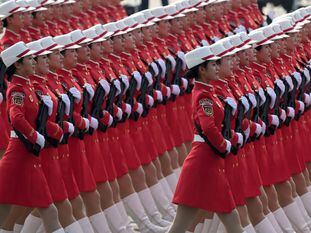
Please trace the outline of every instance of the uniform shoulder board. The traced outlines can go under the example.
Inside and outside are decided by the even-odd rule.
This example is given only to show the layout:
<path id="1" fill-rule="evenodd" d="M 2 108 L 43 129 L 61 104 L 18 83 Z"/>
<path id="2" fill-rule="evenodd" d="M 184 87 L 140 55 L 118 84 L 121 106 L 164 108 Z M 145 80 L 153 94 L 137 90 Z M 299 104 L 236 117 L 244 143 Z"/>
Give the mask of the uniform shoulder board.
<path id="1" fill-rule="evenodd" d="M 22 92 L 13 91 L 12 93 L 11 91 L 12 104 L 20 106 L 23 106 L 24 102 L 25 94 Z"/>
<path id="2" fill-rule="evenodd" d="M 199 100 L 199 104 L 200 104 L 204 112 L 207 116 L 213 116 L 213 101 L 209 99 L 206 98 L 204 99 Z"/>

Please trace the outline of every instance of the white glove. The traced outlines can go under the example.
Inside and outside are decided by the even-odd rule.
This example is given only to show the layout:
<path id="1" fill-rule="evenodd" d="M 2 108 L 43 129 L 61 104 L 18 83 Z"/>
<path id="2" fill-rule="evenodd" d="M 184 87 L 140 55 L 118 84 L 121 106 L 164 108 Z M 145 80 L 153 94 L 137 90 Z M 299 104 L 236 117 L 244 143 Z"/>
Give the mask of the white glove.
<path id="1" fill-rule="evenodd" d="M 311 99 L 309 94 L 304 93 L 304 102 L 307 107 L 309 107 L 311 102 Z"/>
<path id="2" fill-rule="evenodd" d="M 124 93 L 128 90 L 129 86 L 129 80 L 127 76 L 125 75 L 120 75 L 119 77 L 124 85 L 125 85 L 124 92 L 122 93 Z"/>
<path id="3" fill-rule="evenodd" d="M 308 69 L 306 68 L 305 67 L 303 72 L 307 80 L 306 81 L 307 85 L 310 81 L 310 73 Z"/>
<path id="4" fill-rule="evenodd" d="M 292 91 L 294 87 L 292 80 L 293 79 L 289 76 L 287 76 L 286 75 L 285 80 L 289 86 L 289 91 Z"/>
<path id="5" fill-rule="evenodd" d="M 296 71 L 292 73 L 292 74 L 297 82 L 298 83 L 297 88 L 301 85 L 302 79 L 301 74 L 298 72 Z"/>
<path id="6" fill-rule="evenodd" d="M 305 105 L 304 102 L 300 101 L 298 101 L 299 105 L 299 110 L 302 114 L 303 113 L 305 109 Z"/>
<path id="7" fill-rule="evenodd" d="M 240 148 L 243 144 L 243 135 L 242 134 L 237 132 L 236 135 L 237 133 L 238 139 L 238 145 Z"/>
<path id="8" fill-rule="evenodd" d="M 245 141 L 247 141 L 250 135 L 250 126 L 244 131 L 245 137 Z"/>
<path id="9" fill-rule="evenodd" d="M 172 94 L 171 89 L 167 86 L 165 86 L 165 87 L 167 91 L 167 98 L 170 98 L 171 94 Z"/>
<path id="10" fill-rule="evenodd" d="M 70 100 L 67 94 L 61 94 L 60 96 L 62 101 L 65 105 L 65 114 L 68 115 L 69 115 L 70 111 Z"/>
<path id="11" fill-rule="evenodd" d="M 78 90 L 77 88 L 73 87 L 69 89 L 69 91 L 73 96 L 75 100 L 76 103 L 79 103 L 81 99 L 81 94 Z"/>
<path id="12" fill-rule="evenodd" d="M 278 79 L 274 82 L 277 87 L 278 85 L 278 87 L 281 91 L 281 95 L 283 95 L 285 91 L 285 86 L 282 80 L 280 79 Z"/>
<path id="13" fill-rule="evenodd" d="M 245 96 L 242 96 L 240 99 L 244 107 L 244 113 L 248 112 L 250 107 L 249 104 L 249 103 Z"/>
<path id="14" fill-rule="evenodd" d="M 3 97 L 2 93 L 0 93 L 0 105 L 2 103 L 4 98 Z"/>
<path id="15" fill-rule="evenodd" d="M 74 133 L 74 129 L 75 129 L 73 124 L 71 122 L 67 122 L 68 126 L 68 132 L 70 136 Z"/>
<path id="16" fill-rule="evenodd" d="M 163 59 L 159 59 L 155 61 L 159 64 L 159 65 L 161 68 L 161 77 L 164 78 L 165 76 L 166 71 L 166 67 L 165 63 Z"/>
<path id="17" fill-rule="evenodd" d="M 109 112 L 105 110 L 103 110 L 103 115 L 104 115 L 108 114 L 109 118 L 108 125 L 107 123 L 107 127 L 110 127 L 111 126 L 113 122 L 113 118 Z"/>
<path id="18" fill-rule="evenodd" d="M 291 118 L 292 120 L 295 116 L 295 112 L 294 108 L 290 107 L 287 107 L 287 116 Z"/>
<path id="19" fill-rule="evenodd" d="M 88 119 L 87 118 L 83 118 L 84 121 L 86 126 L 86 131 L 88 131 L 90 126 L 90 123 Z"/>
<path id="20" fill-rule="evenodd" d="M 276 127 L 278 127 L 280 122 L 279 123 L 279 119 L 276 115 L 272 114 L 271 117 L 272 117 L 271 124 Z"/>
<path id="21" fill-rule="evenodd" d="M 110 85 L 108 81 L 104 79 L 101 79 L 99 82 L 99 83 L 104 90 L 105 92 L 105 96 L 107 96 L 110 91 Z"/>
<path id="22" fill-rule="evenodd" d="M 140 115 L 138 116 L 141 116 L 143 112 L 143 107 L 141 103 L 137 103 L 138 105 L 137 110 L 136 108 L 136 112 Z"/>
<path id="23" fill-rule="evenodd" d="M 202 40 L 201 42 L 202 46 L 209 46 L 209 44 L 207 40 Z"/>
<path id="24" fill-rule="evenodd" d="M 90 126 L 92 128 L 95 130 L 97 130 L 98 126 L 98 124 L 99 124 L 97 119 L 93 117 L 91 117 Z"/>
<path id="25" fill-rule="evenodd" d="M 90 100 L 94 99 L 93 98 L 95 93 L 93 88 L 89 83 L 85 83 L 83 87 L 84 88 L 85 88 L 87 92 L 90 96 Z"/>
<path id="26" fill-rule="evenodd" d="M 226 154 L 229 154 L 231 151 L 231 146 L 232 146 L 230 141 L 225 139 L 226 143 Z"/>
<path id="27" fill-rule="evenodd" d="M 123 112 L 121 108 L 119 107 L 117 107 L 117 111 L 116 116 L 119 121 L 122 119 Z"/>
<path id="28" fill-rule="evenodd" d="M 188 82 L 189 83 L 187 79 L 182 77 L 181 80 L 181 84 L 184 90 L 186 90 L 188 86 Z"/>
<path id="29" fill-rule="evenodd" d="M 172 94 L 176 95 L 177 97 L 180 93 L 180 87 L 178 85 L 174 84 L 172 85 L 171 86 L 171 90 Z"/>
<path id="30" fill-rule="evenodd" d="M 126 103 L 125 112 L 125 114 L 126 112 L 128 117 L 129 117 L 132 111 L 132 108 L 130 104 Z"/>
<path id="31" fill-rule="evenodd" d="M 256 130 L 255 131 L 256 137 L 259 137 L 262 132 L 262 128 L 260 124 L 256 123 L 255 122 L 256 126 Z"/>
<path id="32" fill-rule="evenodd" d="M 231 32 L 228 32 L 226 33 L 228 37 L 229 36 L 235 35 Z"/>
<path id="33" fill-rule="evenodd" d="M 221 39 L 217 37 L 213 37 L 212 40 L 214 42 L 216 42 L 220 40 Z"/>
<path id="34" fill-rule="evenodd" d="M 45 144 L 45 140 L 44 136 L 40 134 L 40 133 L 36 131 L 37 135 L 36 144 L 38 144 L 41 148 L 42 150 L 44 148 Z"/>
<path id="35" fill-rule="evenodd" d="M 172 71 L 174 71 L 176 67 L 176 62 L 175 58 L 171 55 L 169 55 L 165 58 L 168 59 L 172 66 Z"/>
<path id="36" fill-rule="evenodd" d="M 148 104 L 150 108 L 154 105 L 154 100 L 152 96 L 148 95 L 145 96 L 148 98 Z"/>
<path id="37" fill-rule="evenodd" d="M 247 96 L 248 96 L 250 101 L 252 104 L 252 108 L 258 107 L 257 106 L 257 101 L 255 97 L 252 93 L 248 93 Z"/>
<path id="38" fill-rule="evenodd" d="M 137 71 L 134 71 L 133 74 L 132 74 L 137 83 L 137 85 L 136 89 L 139 90 L 140 90 L 141 86 L 142 78 L 141 74 Z"/>
<path id="39" fill-rule="evenodd" d="M 262 106 L 266 101 L 266 97 L 263 89 L 261 88 L 259 88 L 258 91 L 258 93 L 260 97 L 260 106 Z"/>
<path id="40" fill-rule="evenodd" d="M 155 74 L 155 76 L 158 76 L 159 72 L 159 69 L 155 62 L 151 62 L 150 65 L 152 68 Z"/>
<path id="41" fill-rule="evenodd" d="M 232 108 L 232 115 L 235 115 L 237 109 L 237 105 L 236 101 L 232 98 L 231 97 L 227 97 L 224 101 L 226 103 Z"/>
<path id="42" fill-rule="evenodd" d="M 179 51 L 177 52 L 177 56 L 180 60 L 181 58 L 182 64 L 182 69 L 185 70 L 186 68 L 186 66 L 185 53 L 181 51 Z"/>
<path id="43" fill-rule="evenodd" d="M 271 99 L 270 106 L 271 110 L 275 105 L 276 97 L 276 93 L 274 91 L 271 87 L 267 87 L 267 92 Z"/>
<path id="44" fill-rule="evenodd" d="M 150 87 L 153 83 L 153 78 L 151 73 L 150 72 L 146 72 L 144 75 L 146 78 L 148 82 L 148 87 Z"/>
<path id="45" fill-rule="evenodd" d="M 48 115 L 51 116 L 53 111 L 53 102 L 50 96 L 46 95 L 42 95 L 41 98 L 42 101 L 47 108 L 48 106 Z"/>
<path id="46" fill-rule="evenodd" d="M 157 96 L 157 100 L 160 102 L 164 101 L 163 100 L 163 96 L 161 91 L 157 90 L 155 90 Z"/>
<path id="47" fill-rule="evenodd" d="M 279 117 L 283 123 L 286 119 L 286 114 L 285 110 L 281 109 L 280 112 L 280 116 Z"/>
<path id="48" fill-rule="evenodd" d="M 121 84 L 119 80 L 118 79 L 114 79 L 116 80 L 113 80 L 113 84 L 116 88 L 117 90 L 116 95 L 117 97 L 120 93 L 121 95 Z"/>
<path id="49" fill-rule="evenodd" d="M 265 135 L 266 130 L 266 126 L 265 122 L 262 122 L 261 129 L 262 127 L 262 135 Z"/>

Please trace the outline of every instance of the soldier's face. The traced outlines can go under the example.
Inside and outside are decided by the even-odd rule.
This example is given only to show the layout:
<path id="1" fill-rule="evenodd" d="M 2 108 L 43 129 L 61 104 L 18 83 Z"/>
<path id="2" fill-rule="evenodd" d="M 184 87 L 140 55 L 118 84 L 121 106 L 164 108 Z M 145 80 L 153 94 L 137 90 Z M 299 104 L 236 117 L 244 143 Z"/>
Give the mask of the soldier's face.
<path id="1" fill-rule="evenodd" d="M 145 27 L 143 28 L 142 29 L 142 34 L 145 41 L 150 41 L 152 39 L 151 32 L 151 28 L 149 27 Z"/>
<path id="2" fill-rule="evenodd" d="M 219 73 L 220 77 L 224 78 L 225 77 L 231 76 L 233 73 L 233 59 L 229 56 L 225 56 L 227 57 L 222 57 L 220 61 L 219 69 Z"/>
<path id="3" fill-rule="evenodd" d="M 182 26 L 179 19 L 178 18 L 174 18 L 176 19 L 173 19 L 169 22 L 171 22 L 171 31 L 175 33 L 180 33 L 181 29 L 182 31 Z"/>
<path id="4" fill-rule="evenodd" d="M 271 62 L 271 51 L 269 46 L 267 45 L 263 45 L 261 49 L 262 50 L 257 51 L 257 59 L 262 62 L 268 63 Z"/>
<path id="5" fill-rule="evenodd" d="M 15 26 L 17 28 L 22 28 L 24 25 L 23 21 L 24 19 L 24 13 L 20 12 L 18 13 L 16 13 L 11 16 L 7 18 L 9 25 Z"/>
<path id="6" fill-rule="evenodd" d="M 57 70 L 62 68 L 63 66 L 63 57 L 59 50 L 54 50 L 50 55 L 49 53 L 48 59 L 49 57 L 48 63 L 49 61 L 49 67 L 54 70 Z"/>
<path id="7" fill-rule="evenodd" d="M 90 58 L 90 51 L 89 46 L 85 45 L 81 46 L 83 47 L 77 49 L 77 58 L 79 62 L 83 63 L 89 60 Z"/>
<path id="8" fill-rule="evenodd" d="M 244 66 L 247 66 L 249 64 L 249 60 L 248 55 L 246 50 L 242 50 L 244 51 L 239 51 L 237 54 L 237 55 L 239 59 L 240 64 Z"/>
<path id="9" fill-rule="evenodd" d="M 132 49 L 136 48 L 136 46 L 133 35 L 132 36 L 132 32 L 124 34 L 124 47 L 128 49 Z"/>
<path id="10" fill-rule="evenodd" d="M 159 27 L 158 26 L 159 31 L 162 35 L 167 36 L 169 34 L 169 30 L 170 30 L 169 24 L 167 20 L 162 20 L 164 21 L 161 21 L 158 23 Z"/>
<path id="11" fill-rule="evenodd" d="M 49 70 L 49 64 L 48 59 L 46 55 L 41 55 L 43 56 L 39 56 L 37 57 L 36 72 L 37 74 L 42 75 L 48 74 Z"/>
<path id="12" fill-rule="evenodd" d="M 45 19 L 44 18 L 44 13 L 42 12 L 37 12 L 35 18 L 34 18 L 38 25 L 39 24 L 43 24 Z"/>
<path id="13" fill-rule="evenodd" d="M 27 27 L 32 25 L 32 16 L 29 12 L 25 12 L 24 14 L 23 12 L 24 22 L 24 26 Z"/>
<path id="14" fill-rule="evenodd" d="M 203 23 L 205 21 L 206 15 L 206 11 L 201 7 L 196 13 L 196 21 L 200 23 Z"/>
<path id="15" fill-rule="evenodd" d="M 275 58 L 279 57 L 279 47 L 278 43 L 275 42 L 269 45 L 271 51 L 273 51 L 271 54 L 272 59 L 273 58 Z"/>
<path id="16" fill-rule="evenodd" d="M 93 43 L 90 47 L 90 55 L 91 59 L 95 60 L 99 60 L 101 57 L 103 53 L 103 48 L 102 43 L 98 43 L 100 42 L 96 43 Z"/>
<path id="17" fill-rule="evenodd" d="M 102 52 L 108 53 L 112 53 L 113 51 L 113 43 L 111 39 L 110 38 L 108 39 L 107 40 L 102 42 L 102 48 L 103 46 Z"/>
<path id="18" fill-rule="evenodd" d="M 77 54 L 75 49 L 69 49 L 65 51 L 64 60 L 64 65 L 68 68 L 70 69 L 71 68 L 75 67 L 77 63 Z"/>
<path id="19" fill-rule="evenodd" d="M 124 39 L 122 35 L 118 36 L 115 36 L 113 39 L 113 50 L 117 52 L 123 51 L 123 43 Z"/>
<path id="20" fill-rule="evenodd" d="M 33 58 L 32 56 L 28 56 L 24 57 L 22 62 L 21 63 L 17 62 L 15 64 L 17 71 L 19 74 L 24 76 L 25 77 L 30 76 L 28 75 L 34 74 L 35 70 L 35 67 L 36 63 Z"/>
<path id="21" fill-rule="evenodd" d="M 132 33 L 133 40 L 134 39 L 136 44 L 138 44 L 142 43 L 142 33 L 141 29 L 136 29 L 130 33 Z"/>
<path id="22" fill-rule="evenodd" d="M 206 78 L 202 79 L 205 81 L 212 80 L 217 80 L 219 78 L 218 74 L 219 70 L 219 66 L 216 63 L 216 61 L 209 61 L 207 66 L 203 72 L 203 76 Z"/>

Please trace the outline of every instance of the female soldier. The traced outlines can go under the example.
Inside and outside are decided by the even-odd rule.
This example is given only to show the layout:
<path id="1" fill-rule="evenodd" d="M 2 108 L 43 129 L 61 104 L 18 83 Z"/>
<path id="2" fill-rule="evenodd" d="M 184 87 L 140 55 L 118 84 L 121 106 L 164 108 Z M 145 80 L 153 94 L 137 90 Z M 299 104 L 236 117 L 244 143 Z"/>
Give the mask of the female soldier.
<path id="1" fill-rule="evenodd" d="M 37 152 L 43 148 L 45 144 L 45 140 L 44 136 L 35 130 L 37 117 L 39 110 L 39 101 L 33 93 L 34 88 L 28 77 L 34 73 L 34 62 L 31 55 L 35 52 L 29 49 L 23 42 L 19 42 L 0 53 L 4 63 L 8 68 L 6 72 L 11 81 L 8 87 L 7 97 L 10 101 L 8 104 L 8 114 L 11 126 L 14 130 L 11 131 L 11 135 L 8 147 L 0 164 L 0 183 L 2 188 L 0 192 L 0 203 L 17 205 L 16 209 L 19 213 L 19 206 L 24 206 L 33 208 L 37 208 L 44 223 L 45 228 L 47 232 L 64 232 L 58 221 L 58 214 L 56 208 L 52 203 L 52 199 L 46 179 L 42 169 L 41 161 L 40 157 L 34 156 L 33 152 Z M 40 98 L 50 108 L 54 105 L 49 98 Z"/>
<path id="2" fill-rule="evenodd" d="M 243 232 L 235 206 L 232 193 L 225 172 L 225 162 L 223 158 L 231 151 L 231 142 L 225 139 L 221 133 L 221 126 L 224 115 L 224 109 L 214 90 L 213 86 L 209 85 L 209 82 L 218 78 L 218 67 L 215 61 L 220 57 L 215 57 L 209 47 L 203 47 L 194 50 L 186 54 L 186 62 L 192 76 L 196 78 L 195 86 L 193 90 L 193 115 L 196 131 L 191 151 L 184 163 L 181 175 L 176 190 L 173 202 L 179 205 L 177 209 L 177 214 L 169 233 L 184 232 L 189 226 L 200 209 L 217 213 L 223 223 L 230 232 L 239 233 Z M 200 180 L 204 176 L 204 183 Z"/>

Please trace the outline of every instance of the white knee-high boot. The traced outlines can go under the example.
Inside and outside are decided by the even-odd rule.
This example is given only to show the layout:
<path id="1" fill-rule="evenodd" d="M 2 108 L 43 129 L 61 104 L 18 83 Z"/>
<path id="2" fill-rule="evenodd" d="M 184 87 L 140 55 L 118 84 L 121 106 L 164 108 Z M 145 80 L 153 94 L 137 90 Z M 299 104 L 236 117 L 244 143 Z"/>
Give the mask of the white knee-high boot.
<path id="1" fill-rule="evenodd" d="M 181 167 L 179 167 L 173 170 L 173 171 L 175 174 L 178 180 L 181 173 Z"/>
<path id="2" fill-rule="evenodd" d="M 80 225 L 84 233 L 95 233 L 93 228 L 88 217 L 84 217 L 84 218 L 78 220 L 78 222 Z"/>
<path id="3" fill-rule="evenodd" d="M 174 218 L 176 213 L 169 200 L 166 196 L 162 187 L 160 183 L 157 183 L 149 188 L 156 204 L 158 208 L 164 219 L 172 222 Z"/>
<path id="4" fill-rule="evenodd" d="M 124 205 L 122 201 L 119 202 L 115 204 L 117 207 L 121 217 L 123 223 L 126 227 L 126 228 L 129 233 L 133 233 L 135 231 L 132 228 L 131 224 L 130 226 L 130 221 L 127 213 L 125 209 Z"/>
<path id="5" fill-rule="evenodd" d="M 108 223 L 113 233 L 127 233 L 126 226 L 126 221 L 125 223 L 121 216 L 121 215 L 118 210 L 118 207 L 115 205 L 113 205 L 108 208 L 104 210 Z"/>
<path id="6" fill-rule="evenodd" d="M 209 233 L 217 233 L 218 228 L 220 224 L 220 220 L 216 214 L 214 214 L 211 225 L 209 231 Z"/>
<path id="7" fill-rule="evenodd" d="M 274 216 L 273 213 L 271 213 L 271 212 L 266 215 L 266 216 L 274 228 L 277 233 L 283 233 L 283 232 L 277 221 Z"/>
<path id="8" fill-rule="evenodd" d="M 175 193 L 175 190 L 177 185 L 178 179 L 174 172 L 173 173 L 165 177 L 169 185 L 172 192 L 173 193 Z"/>
<path id="9" fill-rule="evenodd" d="M 212 219 L 205 219 L 204 222 L 202 230 L 202 233 L 209 233 L 209 229 L 210 229 L 212 223 Z"/>
<path id="10" fill-rule="evenodd" d="M 54 233 L 65 233 L 64 229 L 62 228 L 59 229 L 53 232 Z"/>
<path id="11" fill-rule="evenodd" d="M 17 224 L 16 225 L 15 223 L 13 232 L 16 233 L 20 233 L 23 227 L 23 225 Z"/>
<path id="12" fill-rule="evenodd" d="M 311 192 L 308 192 L 304 194 L 305 195 L 300 196 L 301 203 L 302 203 L 310 218 L 311 214 Z"/>
<path id="13" fill-rule="evenodd" d="M 84 233 L 79 223 L 77 222 L 73 222 L 73 223 L 66 227 L 65 228 L 66 233 Z"/>
<path id="14" fill-rule="evenodd" d="M 283 209 L 293 226 L 295 230 L 301 233 L 309 233 L 310 231 L 310 230 L 307 223 L 302 214 L 297 203 L 295 202 L 292 203 L 284 207 Z"/>
<path id="15" fill-rule="evenodd" d="M 171 202 L 173 198 L 173 193 L 168 183 L 166 178 L 161 178 L 163 179 L 159 180 L 159 182 L 161 185 L 164 191 L 166 196 L 169 200 Z"/>
<path id="16" fill-rule="evenodd" d="M 89 217 L 91 224 L 92 225 L 94 230 L 98 233 L 111 233 L 111 231 L 108 224 L 105 214 L 103 212 L 99 212 L 101 213 L 98 213 Z"/>
<path id="17" fill-rule="evenodd" d="M 295 231 L 284 211 L 282 208 L 280 208 L 273 212 L 273 214 L 279 225 L 284 233 L 295 233 Z"/>
<path id="18" fill-rule="evenodd" d="M 13 231 L 9 231 L 1 229 L 0 232 L 1 233 L 13 233 Z"/>
<path id="19" fill-rule="evenodd" d="M 243 230 L 247 233 L 256 233 L 256 232 L 252 224 L 249 225 L 245 227 L 244 228 Z"/>
<path id="20" fill-rule="evenodd" d="M 22 229 L 21 233 L 32 233 L 37 232 L 37 231 L 42 223 L 42 219 L 31 214 L 29 214 L 26 219 L 24 223 L 24 225 Z"/>
<path id="21" fill-rule="evenodd" d="M 255 226 L 254 227 L 257 233 L 271 233 L 269 232 L 273 233 L 277 233 L 276 232 L 273 227 L 269 220 L 267 219 L 269 218 L 264 218 L 262 221 Z"/>
<path id="22" fill-rule="evenodd" d="M 194 231 L 194 233 L 201 233 L 203 228 L 203 223 L 198 223 L 195 228 Z"/>

